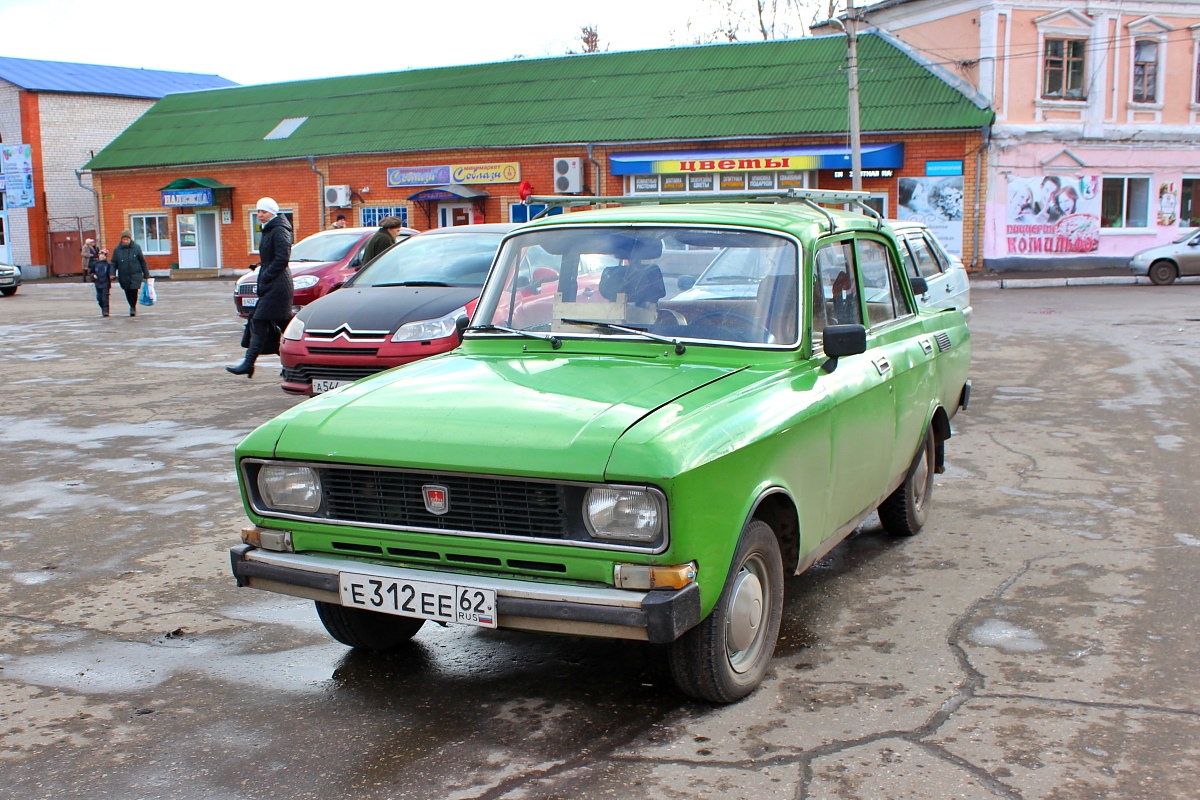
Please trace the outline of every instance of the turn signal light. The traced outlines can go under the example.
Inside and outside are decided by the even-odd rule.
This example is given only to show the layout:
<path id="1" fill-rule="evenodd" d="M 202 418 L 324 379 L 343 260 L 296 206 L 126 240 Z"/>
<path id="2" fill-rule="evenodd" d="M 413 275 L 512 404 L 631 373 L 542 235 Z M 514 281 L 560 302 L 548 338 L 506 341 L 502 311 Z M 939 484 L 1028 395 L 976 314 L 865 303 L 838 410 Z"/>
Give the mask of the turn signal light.
<path id="1" fill-rule="evenodd" d="M 614 567 L 614 581 L 617 588 L 641 590 L 650 590 L 658 588 L 681 589 L 695 581 L 697 573 L 697 565 L 693 562 L 681 565 L 661 566 L 619 564 Z"/>
<path id="2" fill-rule="evenodd" d="M 266 550 L 281 552 L 292 552 L 293 548 L 290 531 L 282 531 L 259 528 L 255 526 L 242 528 L 241 537 L 243 543 Z"/>

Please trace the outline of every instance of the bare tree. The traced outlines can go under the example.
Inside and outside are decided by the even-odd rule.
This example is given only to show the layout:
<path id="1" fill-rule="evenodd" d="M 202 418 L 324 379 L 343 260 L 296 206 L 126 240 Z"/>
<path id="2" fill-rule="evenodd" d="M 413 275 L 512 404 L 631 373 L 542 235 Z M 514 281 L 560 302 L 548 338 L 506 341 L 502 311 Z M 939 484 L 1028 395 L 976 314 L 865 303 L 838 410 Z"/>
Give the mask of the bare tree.
<path id="1" fill-rule="evenodd" d="M 568 54 L 591 53 L 596 53 L 608 50 L 607 46 L 602 47 L 600 37 L 597 26 L 591 25 L 585 25 L 580 27 L 579 39 L 581 46 L 581 50 L 577 51 L 573 49 L 567 50 Z"/>
<path id="2" fill-rule="evenodd" d="M 845 0 L 705 0 L 715 21 L 711 32 L 692 36 L 695 44 L 727 41 L 767 40 L 808 36 L 813 22 L 831 18 L 845 8 Z"/>

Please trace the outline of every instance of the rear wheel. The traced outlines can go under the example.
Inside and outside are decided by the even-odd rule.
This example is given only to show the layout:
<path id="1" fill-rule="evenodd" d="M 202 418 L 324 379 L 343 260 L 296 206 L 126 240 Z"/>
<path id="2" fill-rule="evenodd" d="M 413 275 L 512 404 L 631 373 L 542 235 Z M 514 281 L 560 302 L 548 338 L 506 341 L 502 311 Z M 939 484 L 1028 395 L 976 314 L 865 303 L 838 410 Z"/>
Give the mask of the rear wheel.
<path id="1" fill-rule="evenodd" d="M 423 626 L 425 620 L 380 613 L 315 600 L 317 612 L 327 632 L 336 640 L 350 647 L 376 651 L 391 650 L 410 640 Z"/>
<path id="2" fill-rule="evenodd" d="M 730 703 L 751 693 L 761 682 L 768 668 L 778 637 L 783 605 L 783 570 L 779 544 L 772 527 L 760 520 L 752 520 L 743 531 L 731 568 L 717 605 L 709 616 L 669 646 L 668 657 L 672 676 L 679 689 L 689 696 L 717 703 Z"/>
<path id="3" fill-rule="evenodd" d="M 936 463 L 936 450 L 932 426 L 927 432 L 921 447 L 909 469 L 904 483 L 879 505 L 878 512 L 880 520 L 886 532 L 894 536 L 910 536 L 916 534 L 924 524 L 928 515 L 928 508 L 932 492 Z"/>
<path id="4" fill-rule="evenodd" d="M 1156 261 L 1149 267 L 1148 276 L 1152 283 L 1156 285 L 1169 285 L 1174 282 L 1178 275 L 1178 271 L 1175 264 L 1169 261 Z"/>

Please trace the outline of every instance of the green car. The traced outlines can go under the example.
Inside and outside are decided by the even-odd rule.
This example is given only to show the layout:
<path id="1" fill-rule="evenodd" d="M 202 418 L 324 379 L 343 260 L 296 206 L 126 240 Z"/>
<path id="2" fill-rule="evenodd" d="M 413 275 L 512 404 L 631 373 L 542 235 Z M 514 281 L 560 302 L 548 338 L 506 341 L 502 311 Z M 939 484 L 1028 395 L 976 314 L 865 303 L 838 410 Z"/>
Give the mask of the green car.
<path id="1" fill-rule="evenodd" d="M 970 333 L 960 310 L 920 310 L 923 279 L 906 277 L 895 236 L 877 217 L 824 207 L 856 203 L 867 195 L 811 191 L 643 203 L 630 198 L 531 198 L 532 203 L 622 205 L 550 216 L 516 229 L 505 238 L 459 348 L 316 396 L 254 430 L 235 450 L 245 511 L 253 522 L 231 554 L 237 584 L 312 599 L 328 633 L 347 646 L 381 651 L 402 647 L 426 621 L 660 642 L 678 688 L 696 698 L 727 704 L 754 691 L 768 669 L 780 627 L 785 576 L 806 570 L 876 510 L 887 533 L 914 535 L 927 520 L 934 473 L 941 472 L 951 419 L 969 400 Z"/>

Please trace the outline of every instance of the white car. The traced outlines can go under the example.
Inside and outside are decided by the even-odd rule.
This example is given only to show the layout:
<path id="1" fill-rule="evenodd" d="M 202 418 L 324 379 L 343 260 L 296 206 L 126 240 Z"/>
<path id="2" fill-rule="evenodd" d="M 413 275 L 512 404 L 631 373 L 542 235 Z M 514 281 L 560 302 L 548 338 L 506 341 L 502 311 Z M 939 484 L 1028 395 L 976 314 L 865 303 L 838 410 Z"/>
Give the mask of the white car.
<path id="1" fill-rule="evenodd" d="M 916 299 L 921 305 L 930 308 L 959 308 L 969 323 L 973 313 L 970 301 L 970 285 L 964 265 L 959 258 L 947 252 L 930 229 L 924 223 L 904 220 L 887 220 L 888 224 L 896 233 L 901 245 L 901 254 L 910 277 L 924 277 L 928 287 L 927 291 Z"/>
<path id="2" fill-rule="evenodd" d="M 14 265 L 0 264 L 0 294 L 7 296 L 11 296 L 16 293 L 21 282 L 22 276 L 20 268 Z"/>

